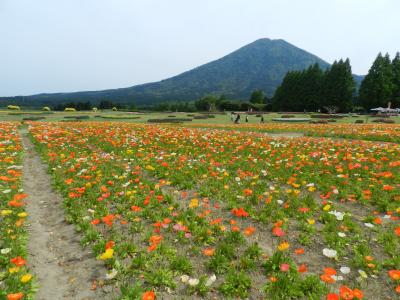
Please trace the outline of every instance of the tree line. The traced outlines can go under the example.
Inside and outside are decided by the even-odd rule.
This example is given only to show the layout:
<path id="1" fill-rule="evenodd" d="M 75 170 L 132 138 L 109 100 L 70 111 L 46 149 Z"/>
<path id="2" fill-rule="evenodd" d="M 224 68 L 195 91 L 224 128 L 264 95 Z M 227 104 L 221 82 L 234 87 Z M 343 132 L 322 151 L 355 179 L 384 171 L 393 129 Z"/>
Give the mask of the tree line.
<path id="1" fill-rule="evenodd" d="M 400 53 L 396 54 L 395 58 L 391 60 L 389 54 L 383 55 L 379 53 L 368 73 L 361 83 L 358 95 L 356 89 L 356 84 L 353 76 L 349 59 L 336 61 L 333 64 L 330 68 L 323 70 L 316 64 L 303 71 L 291 71 L 287 73 L 281 84 L 277 89 L 272 99 L 272 110 L 279 111 L 311 111 L 322 110 L 328 107 L 336 107 L 337 111 L 346 112 L 350 111 L 356 107 L 366 110 L 376 107 L 386 107 L 390 101 L 393 107 L 400 106 Z"/>

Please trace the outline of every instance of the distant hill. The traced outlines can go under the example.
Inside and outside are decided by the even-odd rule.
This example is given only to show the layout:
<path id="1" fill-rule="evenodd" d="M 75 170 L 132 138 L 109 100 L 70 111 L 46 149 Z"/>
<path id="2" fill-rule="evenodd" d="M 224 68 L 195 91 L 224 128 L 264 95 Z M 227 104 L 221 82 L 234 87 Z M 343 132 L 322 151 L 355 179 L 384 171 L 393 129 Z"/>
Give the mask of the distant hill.
<path id="1" fill-rule="evenodd" d="M 249 44 L 219 59 L 203 65 L 181 74 L 158 82 L 149 83 L 126 88 L 83 92 L 44 94 L 14 98 L 19 104 L 28 105 L 51 105 L 71 101 L 85 101 L 98 102 L 102 100 L 108 100 L 121 103 L 152 104 L 161 102 L 194 100 L 208 94 L 224 95 L 230 99 L 248 99 L 251 92 L 256 89 L 262 89 L 267 95 L 272 96 L 275 90 L 280 84 L 285 74 L 291 70 L 302 70 L 317 62 L 323 69 L 330 67 L 328 63 L 318 57 L 291 44 L 282 39 L 274 40 L 264 38 Z M 360 82 L 363 77 L 355 75 L 356 82 Z"/>

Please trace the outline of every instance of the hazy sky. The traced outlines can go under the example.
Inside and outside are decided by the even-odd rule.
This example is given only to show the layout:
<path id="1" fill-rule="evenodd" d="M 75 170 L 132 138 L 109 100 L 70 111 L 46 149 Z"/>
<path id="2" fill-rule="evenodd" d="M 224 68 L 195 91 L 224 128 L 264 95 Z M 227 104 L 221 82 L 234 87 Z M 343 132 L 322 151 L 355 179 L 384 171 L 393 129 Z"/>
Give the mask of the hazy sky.
<path id="1" fill-rule="evenodd" d="M 331 63 L 335 59 L 350 57 L 354 73 L 365 74 L 379 51 L 388 52 L 393 56 L 400 48 L 400 0 L 185 0 L 0 0 L 0 96 L 23 95 L 45 92 L 92 90 L 123 87 L 164 79 L 221 57 L 259 38 L 281 38 L 322 58 Z"/>

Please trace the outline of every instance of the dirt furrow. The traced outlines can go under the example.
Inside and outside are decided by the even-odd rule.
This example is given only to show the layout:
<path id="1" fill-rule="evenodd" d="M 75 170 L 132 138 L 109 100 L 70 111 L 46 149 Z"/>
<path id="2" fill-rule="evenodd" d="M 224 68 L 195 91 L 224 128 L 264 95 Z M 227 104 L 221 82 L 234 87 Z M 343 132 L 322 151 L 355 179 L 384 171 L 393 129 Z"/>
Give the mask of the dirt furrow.
<path id="1" fill-rule="evenodd" d="M 92 290 L 93 281 L 99 282 L 104 278 L 106 271 L 101 262 L 97 261 L 89 249 L 84 249 L 79 243 L 80 237 L 75 231 L 73 226 L 65 221 L 62 197 L 53 191 L 51 184 L 51 178 L 46 171 L 46 167 L 41 161 L 32 143 L 27 136 L 26 132 L 21 132 L 23 146 L 25 150 L 23 168 L 23 190 L 30 196 L 26 199 L 29 216 L 29 240 L 28 244 L 30 268 L 36 276 L 39 285 L 39 289 L 35 298 L 39 300 L 76 299 L 112 299 L 111 291 L 99 288 Z"/>

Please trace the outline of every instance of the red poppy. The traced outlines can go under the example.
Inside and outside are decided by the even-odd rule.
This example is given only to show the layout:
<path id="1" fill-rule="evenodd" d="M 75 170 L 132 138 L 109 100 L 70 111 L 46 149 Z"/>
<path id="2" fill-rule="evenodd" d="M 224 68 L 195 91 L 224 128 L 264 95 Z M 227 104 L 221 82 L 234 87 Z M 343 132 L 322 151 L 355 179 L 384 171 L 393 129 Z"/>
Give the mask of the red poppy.
<path id="1" fill-rule="evenodd" d="M 11 263 L 12 263 L 18 267 L 24 266 L 26 264 L 26 260 L 24 259 L 20 256 L 10 259 Z"/>
<path id="2" fill-rule="evenodd" d="M 304 264 L 303 264 L 298 267 L 298 271 L 299 273 L 303 273 L 308 271 L 307 266 Z"/>
<path id="3" fill-rule="evenodd" d="M 328 293 L 326 300 L 339 300 L 339 295 L 338 295 L 334 293 L 330 293 L 329 295 Z"/>
<path id="4" fill-rule="evenodd" d="M 279 227 L 273 227 L 272 232 L 275 236 L 281 237 L 285 235 L 285 232 Z"/>

